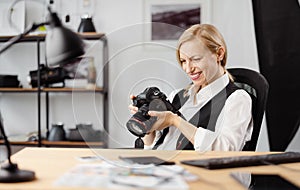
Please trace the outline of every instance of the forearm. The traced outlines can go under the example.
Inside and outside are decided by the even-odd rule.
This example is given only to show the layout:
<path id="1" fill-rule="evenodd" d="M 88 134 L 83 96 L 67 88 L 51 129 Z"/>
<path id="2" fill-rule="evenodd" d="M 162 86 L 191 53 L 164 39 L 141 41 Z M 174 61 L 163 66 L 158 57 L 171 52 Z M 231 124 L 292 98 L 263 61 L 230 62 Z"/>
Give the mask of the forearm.
<path id="1" fill-rule="evenodd" d="M 194 137 L 197 130 L 197 128 L 193 125 L 187 121 L 183 119 L 179 116 L 175 114 L 172 116 L 173 126 L 177 127 L 186 138 L 193 144 L 194 144 Z"/>
<path id="2" fill-rule="evenodd" d="M 173 113 L 169 111 L 164 112 L 152 111 L 147 112 L 150 116 L 154 116 L 158 118 L 157 122 L 152 126 L 153 131 L 161 130 L 165 129 L 165 128 L 170 126 L 174 126 L 179 129 L 188 140 L 193 144 L 194 144 L 194 137 L 197 130 L 197 127 L 186 121 L 176 114 Z M 155 137 L 155 133 L 152 132 L 151 134 L 147 135 L 144 137 L 144 141 L 145 145 L 152 145 L 153 142 Z"/>

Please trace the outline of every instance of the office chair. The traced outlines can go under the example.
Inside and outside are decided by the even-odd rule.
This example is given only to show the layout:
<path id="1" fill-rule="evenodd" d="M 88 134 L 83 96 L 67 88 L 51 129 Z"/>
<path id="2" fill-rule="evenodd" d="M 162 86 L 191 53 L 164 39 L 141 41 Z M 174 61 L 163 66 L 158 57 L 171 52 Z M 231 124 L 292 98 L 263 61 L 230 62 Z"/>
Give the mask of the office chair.
<path id="1" fill-rule="evenodd" d="M 243 68 L 229 68 L 228 71 L 234 78 L 234 83 L 239 87 L 247 91 L 250 95 L 252 99 L 252 108 L 253 126 L 253 130 L 251 138 L 251 140 L 246 143 L 243 149 L 243 151 L 255 151 L 256 149 L 258 139 L 261 127 L 263 117 L 266 106 L 269 88 L 269 85 L 267 81 L 263 75 L 255 71 L 249 69 Z"/>

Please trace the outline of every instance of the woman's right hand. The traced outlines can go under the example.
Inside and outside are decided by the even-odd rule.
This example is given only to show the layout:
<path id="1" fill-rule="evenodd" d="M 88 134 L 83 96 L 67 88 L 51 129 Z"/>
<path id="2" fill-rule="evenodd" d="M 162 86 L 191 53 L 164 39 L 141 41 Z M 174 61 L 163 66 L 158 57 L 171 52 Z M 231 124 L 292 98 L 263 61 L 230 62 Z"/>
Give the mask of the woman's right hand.
<path id="1" fill-rule="evenodd" d="M 149 146 L 153 143 L 156 133 L 157 132 L 153 131 L 147 134 L 143 137 L 144 144 Z M 131 114 L 134 114 L 138 111 L 138 107 L 134 106 L 131 103 L 128 107 L 130 111 Z M 132 100 L 136 97 L 134 95 L 130 95 L 130 99 Z"/>
<path id="2" fill-rule="evenodd" d="M 128 106 L 131 114 L 135 114 L 138 110 L 138 107 L 134 106 L 131 104 Z M 130 99 L 132 100 L 136 97 L 134 95 L 130 95 Z"/>

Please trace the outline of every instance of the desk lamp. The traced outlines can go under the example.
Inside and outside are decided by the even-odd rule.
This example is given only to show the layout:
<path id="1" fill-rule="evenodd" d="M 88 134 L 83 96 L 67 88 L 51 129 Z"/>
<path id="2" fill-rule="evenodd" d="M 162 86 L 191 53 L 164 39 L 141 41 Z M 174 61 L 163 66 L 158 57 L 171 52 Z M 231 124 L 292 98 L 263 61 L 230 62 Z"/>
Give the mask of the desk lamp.
<path id="1" fill-rule="evenodd" d="M 77 34 L 66 28 L 62 24 L 56 13 L 52 12 L 50 8 L 48 8 L 50 14 L 49 21 L 44 23 L 34 24 L 24 32 L 16 36 L 8 41 L 0 50 L 0 54 L 2 53 L 14 44 L 21 40 L 24 36 L 37 29 L 38 27 L 46 25 L 50 25 L 50 31 L 47 33 L 45 42 L 46 44 L 46 58 L 49 64 L 53 66 L 62 65 L 75 58 L 84 54 L 83 42 L 82 41 Z M 4 142 L 7 149 L 7 155 L 8 163 L 2 165 L 0 169 L 0 183 L 8 183 L 30 181 L 35 179 L 35 173 L 32 171 L 24 170 L 20 170 L 17 165 L 11 161 L 11 148 L 5 132 L 1 118 L 0 123 L 0 130 L 3 136 Z"/>
<path id="2" fill-rule="evenodd" d="M 31 27 L 27 29 L 22 33 L 9 40 L 0 50 L 0 54 L 2 53 L 14 44 L 21 40 L 24 36 L 35 30 L 41 26 L 48 25 L 50 26 L 50 30 L 47 33 L 45 41 L 46 45 L 46 59 L 48 64 L 52 66 L 62 65 L 84 54 L 84 45 L 82 39 L 75 33 L 69 29 L 63 26 L 61 22 L 56 13 L 51 11 L 50 7 L 47 7 L 50 13 L 49 20 L 50 21 L 36 24 L 34 23 Z"/>
<path id="3" fill-rule="evenodd" d="M 12 162 L 10 158 L 11 156 L 11 149 L 10 144 L 5 133 L 5 131 L 4 129 L 1 114 L 0 116 L 0 131 L 2 134 L 5 146 L 6 146 L 7 152 L 8 162 L 2 165 L 0 169 L 0 183 L 10 183 L 17 182 L 30 181 L 35 179 L 35 174 L 33 171 L 25 170 L 21 170 L 19 169 L 17 164 L 13 163 Z"/>
<path id="4" fill-rule="evenodd" d="M 49 7 L 48 9 L 51 14 L 50 15 L 50 20 L 49 24 L 51 29 L 48 33 L 47 31 L 46 40 L 46 53 L 47 63 L 52 66 L 58 65 L 62 65 L 68 63 L 72 60 L 84 54 L 84 46 L 82 41 L 78 36 L 78 35 L 69 29 L 63 26 L 61 22 L 56 13 L 52 13 Z"/>

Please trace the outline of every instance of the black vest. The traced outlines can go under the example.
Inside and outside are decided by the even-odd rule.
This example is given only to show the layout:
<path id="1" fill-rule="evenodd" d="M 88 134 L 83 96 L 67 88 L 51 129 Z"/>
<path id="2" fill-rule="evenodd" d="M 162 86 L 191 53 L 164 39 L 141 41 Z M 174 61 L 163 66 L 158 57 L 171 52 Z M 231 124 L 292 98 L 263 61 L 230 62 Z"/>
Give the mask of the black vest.
<path id="1" fill-rule="evenodd" d="M 199 127 L 213 131 L 215 130 L 215 126 L 220 113 L 225 104 L 226 100 L 235 90 L 240 89 L 236 86 L 235 86 L 233 82 L 229 82 L 229 84 L 201 108 L 189 121 L 189 123 L 193 124 L 194 126 Z M 194 150 L 194 147 L 192 143 L 182 134 L 181 134 L 178 139 L 176 147 L 177 150 Z M 177 108 L 175 109 L 179 109 L 182 107 L 189 97 L 185 97 L 183 96 L 184 90 L 182 90 L 176 94 L 174 98 L 172 104 Z M 157 149 L 158 146 L 163 143 L 163 141 L 169 130 L 169 128 L 165 128 L 161 137 L 157 142 L 154 147 L 153 149 Z"/>

